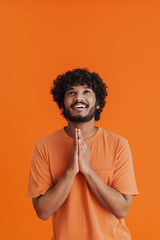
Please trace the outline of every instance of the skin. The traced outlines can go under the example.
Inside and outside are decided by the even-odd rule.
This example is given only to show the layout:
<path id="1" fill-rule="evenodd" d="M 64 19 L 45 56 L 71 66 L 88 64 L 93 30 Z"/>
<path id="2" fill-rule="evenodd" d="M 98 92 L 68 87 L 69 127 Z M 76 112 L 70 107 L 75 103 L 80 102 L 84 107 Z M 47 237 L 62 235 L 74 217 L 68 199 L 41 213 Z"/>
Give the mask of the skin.
<path id="1" fill-rule="evenodd" d="M 39 218 L 46 220 L 64 203 L 70 191 L 75 177 L 78 172 L 82 173 L 86 179 L 89 188 L 103 207 L 108 210 L 116 217 L 119 219 L 124 218 L 127 214 L 129 210 L 132 200 L 132 195 L 123 194 L 111 187 L 106 184 L 96 172 L 92 167 L 90 163 L 90 149 L 85 140 L 91 137 L 96 133 L 97 129 L 94 125 L 94 116 L 90 121 L 81 123 L 76 123 L 68 120 L 68 126 L 64 128 L 68 135 L 73 138 L 73 143 L 71 151 L 70 159 L 70 163 L 64 174 L 60 178 L 56 185 L 50 188 L 45 194 L 35 198 L 33 198 L 33 205 L 36 211 Z M 97 108 L 100 106 L 96 105 L 96 97 L 94 92 L 89 88 L 85 85 L 86 86 L 74 86 L 66 91 L 64 98 L 64 102 L 65 108 L 69 110 L 73 117 L 78 115 L 85 116 L 89 113 L 92 108 L 96 106 Z M 71 107 L 75 102 L 82 102 L 88 105 L 88 108 L 82 109 L 75 109 Z"/>

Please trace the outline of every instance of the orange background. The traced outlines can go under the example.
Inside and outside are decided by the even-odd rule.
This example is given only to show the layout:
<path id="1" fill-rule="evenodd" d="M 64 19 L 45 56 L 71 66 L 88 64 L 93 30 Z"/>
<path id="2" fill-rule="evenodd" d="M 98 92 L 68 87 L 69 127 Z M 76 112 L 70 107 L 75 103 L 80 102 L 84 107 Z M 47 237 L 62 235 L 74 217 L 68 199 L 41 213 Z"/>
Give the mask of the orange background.
<path id="1" fill-rule="evenodd" d="M 0 184 L 1 196 L 0 200 L 1 212 L 1 224 L 0 239 L 6 240 L 11 239 L 20 240 L 37 239 L 42 240 L 51 238 L 52 231 L 51 226 L 51 219 L 46 222 L 38 219 L 33 209 L 31 201 L 26 196 L 30 165 L 34 144 L 37 139 L 58 129 L 67 124 L 60 113 L 49 92 L 52 81 L 57 75 L 74 68 L 81 67 L 87 67 L 92 71 L 98 72 L 108 86 L 109 95 L 107 99 L 107 104 L 98 125 L 124 137 L 128 139 L 133 157 L 136 179 L 140 195 L 133 198 L 132 205 L 126 221 L 132 235 L 133 240 L 144 240 L 158 239 L 160 235 L 159 210 L 160 195 L 159 190 L 159 182 L 160 156 L 159 152 L 160 120 L 160 100 L 159 95 L 160 87 L 160 1 L 89 1 L 76 0 L 56 1 L 47 0 L 5 1 L 1 0 L 1 38 L 0 51 L 2 55 L 1 72 L 1 97 L 0 101 L 1 119 L 1 175 Z"/>

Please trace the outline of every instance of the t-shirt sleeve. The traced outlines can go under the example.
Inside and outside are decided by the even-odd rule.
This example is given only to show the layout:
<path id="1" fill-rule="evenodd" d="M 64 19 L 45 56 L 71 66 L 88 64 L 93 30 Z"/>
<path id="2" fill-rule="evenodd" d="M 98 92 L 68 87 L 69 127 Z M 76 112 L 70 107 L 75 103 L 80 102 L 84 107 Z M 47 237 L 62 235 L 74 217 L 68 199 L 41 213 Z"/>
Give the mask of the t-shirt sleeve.
<path id="1" fill-rule="evenodd" d="M 32 157 L 30 171 L 28 186 L 27 195 L 28 198 L 32 198 L 37 197 L 44 194 L 51 186 L 53 186 L 52 176 L 51 175 L 49 165 L 44 148 L 42 143 L 38 143 L 38 140 L 35 144 Z"/>
<path id="2" fill-rule="evenodd" d="M 112 185 L 112 187 L 124 194 L 137 195 L 138 195 L 138 192 L 135 177 L 133 165 L 131 151 L 128 142 L 125 138 L 121 137 L 118 145 L 116 159 L 115 165 L 114 174 Z"/>

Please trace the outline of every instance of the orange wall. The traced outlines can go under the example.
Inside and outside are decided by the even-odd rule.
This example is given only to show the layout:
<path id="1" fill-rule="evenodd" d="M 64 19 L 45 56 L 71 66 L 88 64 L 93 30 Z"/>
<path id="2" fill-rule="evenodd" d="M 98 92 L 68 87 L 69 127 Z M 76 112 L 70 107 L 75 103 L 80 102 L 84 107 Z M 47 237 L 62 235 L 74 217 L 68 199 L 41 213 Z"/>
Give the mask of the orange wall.
<path id="1" fill-rule="evenodd" d="M 137 183 L 140 195 L 133 198 L 132 206 L 126 220 L 134 240 L 146 240 L 157 239 L 160 234 L 159 215 L 159 204 L 160 194 L 157 189 L 159 180 L 160 158 L 159 150 L 160 122 L 160 101 L 159 97 L 160 83 L 160 1 L 90 1 L 76 0 L 38 1 L 34 0 L 18 1 L 1 0 L 1 38 L 0 51 L 2 55 L 1 72 L 1 97 L 0 101 L 1 107 L 1 177 L 0 181 L 1 196 L 0 200 L 1 212 L 1 227 L 0 238 L 4 240 L 12 239 L 19 240 L 37 239 L 42 240 L 51 238 L 51 220 L 44 222 L 37 218 L 30 200 L 26 198 L 27 187 L 31 157 L 35 141 L 39 138 L 60 128 L 67 122 L 58 114 L 60 113 L 49 92 L 52 81 L 58 74 L 77 67 L 87 67 L 92 71 L 97 71 L 107 84 L 109 93 L 105 110 L 98 125 L 127 138 L 131 146 Z"/>

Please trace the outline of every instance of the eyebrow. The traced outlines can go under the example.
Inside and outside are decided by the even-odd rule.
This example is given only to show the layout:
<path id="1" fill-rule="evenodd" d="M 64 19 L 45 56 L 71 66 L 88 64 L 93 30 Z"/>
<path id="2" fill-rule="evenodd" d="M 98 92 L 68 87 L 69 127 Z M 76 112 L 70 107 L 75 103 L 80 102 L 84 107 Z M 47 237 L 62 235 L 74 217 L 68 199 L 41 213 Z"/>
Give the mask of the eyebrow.
<path id="1" fill-rule="evenodd" d="M 65 91 L 67 92 L 71 90 L 76 90 L 72 87 L 68 89 Z M 88 87 L 83 87 L 84 89 L 88 89 L 92 90 L 92 88 L 91 88 L 87 86 Z"/>

